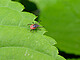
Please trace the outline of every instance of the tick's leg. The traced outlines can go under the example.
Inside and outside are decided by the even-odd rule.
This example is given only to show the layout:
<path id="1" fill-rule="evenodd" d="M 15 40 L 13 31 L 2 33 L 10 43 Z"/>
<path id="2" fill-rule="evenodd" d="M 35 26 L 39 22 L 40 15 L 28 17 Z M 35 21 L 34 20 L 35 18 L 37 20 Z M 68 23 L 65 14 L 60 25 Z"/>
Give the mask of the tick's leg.
<path id="1" fill-rule="evenodd" d="M 37 25 L 38 25 L 36 22 L 34 23 Z"/>
<path id="2" fill-rule="evenodd" d="M 32 30 L 31 28 L 30 33 Z"/>
<path id="3" fill-rule="evenodd" d="M 35 23 L 33 22 L 32 22 L 33 24 Z"/>
<path id="4" fill-rule="evenodd" d="M 39 23 L 40 22 L 42 21 L 38 21 L 39 22 L 37 23 L 35 22 L 36 25 L 40 24 Z"/>
<path id="5" fill-rule="evenodd" d="M 38 21 L 38 23 L 42 22 L 40 21 L 42 20 Z"/>
<path id="6" fill-rule="evenodd" d="M 42 30 L 38 28 L 36 28 L 39 30 Z"/>
<path id="7" fill-rule="evenodd" d="M 31 24 L 26 24 L 29 25 L 33 25 Z"/>
<path id="8" fill-rule="evenodd" d="M 38 21 L 39 22 L 34 24 L 38 25 L 39 23 L 41 21 Z"/>
<path id="9" fill-rule="evenodd" d="M 34 28 L 33 31 L 34 33 Z"/>

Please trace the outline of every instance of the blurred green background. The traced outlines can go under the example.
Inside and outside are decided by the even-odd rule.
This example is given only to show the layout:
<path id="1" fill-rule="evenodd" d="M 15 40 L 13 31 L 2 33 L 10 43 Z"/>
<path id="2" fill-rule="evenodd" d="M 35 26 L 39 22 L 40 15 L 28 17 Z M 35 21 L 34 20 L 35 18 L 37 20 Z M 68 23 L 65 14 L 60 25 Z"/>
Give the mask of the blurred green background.
<path id="1" fill-rule="evenodd" d="M 80 0 L 14 0 L 17 1 L 23 4 L 25 7 L 24 11 L 27 11 L 32 13 L 38 16 L 37 20 L 36 18 L 37 21 L 41 20 L 41 22 L 40 22 L 45 28 L 48 32 L 46 33 L 45 34 L 53 38 L 57 41 L 57 45 L 56 46 L 59 50 L 60 51 L 59 54 L 63 56 L 68 60 L 80 60 Z"/>

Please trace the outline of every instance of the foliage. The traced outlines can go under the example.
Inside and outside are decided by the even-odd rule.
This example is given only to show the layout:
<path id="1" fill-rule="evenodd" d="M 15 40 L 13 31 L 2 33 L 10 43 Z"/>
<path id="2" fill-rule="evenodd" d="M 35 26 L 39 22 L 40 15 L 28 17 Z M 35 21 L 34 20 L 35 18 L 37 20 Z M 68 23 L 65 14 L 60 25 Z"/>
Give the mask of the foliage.
<path id="1" fill-rule="evenodd" d="M 32 22 L 36 22 L 33 20 L 36 19 L 36 16 L 28 12 L 22 12 L 24 8 L 25 7 L 21 4 L 17 2 L 14 2 L 10 0 L 0 0 L 0 60 L 10 60 L 14 59 L 15 60 L 65 60 L 62 56 L 58 55 L 58 51 L 56 47 L 52 45 L 55 45 L 56 43 L 56 41 L 50 37 L 49 37 L 45 35 L 42 35 L 45 33 L 45 29 L 43 28 L 42 27 L 41 31 L 30 32 L 30 30 L 29 26 L 26 25 Z"/>

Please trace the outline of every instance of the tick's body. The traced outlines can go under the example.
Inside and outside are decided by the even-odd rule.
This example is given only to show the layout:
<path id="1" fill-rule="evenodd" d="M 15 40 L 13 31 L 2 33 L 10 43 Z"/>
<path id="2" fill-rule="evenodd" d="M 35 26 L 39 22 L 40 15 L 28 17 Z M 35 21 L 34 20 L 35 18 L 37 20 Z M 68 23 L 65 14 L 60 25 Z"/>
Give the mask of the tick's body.
<path id="1" fill-rule="evenodd" d="M 38 28 L 43 28 L 41 27 L 37 24 L 35 22 L 35 25 L 33 21 L 33 24 L 27 24 L 30 25 L 30 29 L 32 29 L 30 31 L 38 29 L 38 30 L 42 30 Z"/>
<path id="2" fill-rule="evenodd" d="M 39 27 L 39 25 L 37 24 L 32 24 L 30 27 L 30 29 L 35 29 Z"/>

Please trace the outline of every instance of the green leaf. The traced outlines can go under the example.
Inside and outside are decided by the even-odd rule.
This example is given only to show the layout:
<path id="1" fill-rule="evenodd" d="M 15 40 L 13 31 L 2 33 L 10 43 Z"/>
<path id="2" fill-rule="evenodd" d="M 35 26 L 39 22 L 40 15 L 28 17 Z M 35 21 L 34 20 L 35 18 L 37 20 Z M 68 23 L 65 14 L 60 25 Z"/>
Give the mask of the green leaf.
<path id="1" fill-rule="evenodd" d="M 61 56 L 59 54 L 56 58 L 56 60 L 64 60 L 66 59 Z"/>
<path id="2" fill-rule="evenodd" d="M 47 0 L 49 1 L 43 0 L 30 0 L 36 3 L 38 7 L 39 10 L 40 8 L 40 15 L 39 20 L 42 20 L 41 24 L 46 28 L 48 32 L 45 34 L 54 38 L 55 38 L 55 39 L 57 42 L 58 43 L 57 46 L 59 49 L 68 53 L 72 53 L 78 55 L 80 55 L 80 40 L 79 42 L 80 38 L 80 10 L 79 6 L 80 4 L 80 0 L 64 0 L 66 1 L 62 0 Z"/>
<path id="3" fill-rule="evenodd" d="M 28 12 L 20 12 L 24 9 L 23 5 L 19 4 L 21 3 L 11 1 L 9 0 L 0 0 L 0 4 L 1 2 L 0 7 L 0 59 L 2 60 L 6 60 L 4 59 L 9 60 L 13 59 L 16 60 L 23 60 L 21 59 L 25 60 L 23 59 L 34 60 L 56 60 L 56 59 L 58 55 L 58 51 L 56 47 L 52 45 L 55 45 L 56 44 L 55 40 L 50 37 L 44 35 L 42 35 L 46 32 L 44 28 L 41 28 L 41 31 L 38 31 L 30 32 L 30 27 L 26 25 L 28 24 L 32 24 L 31 23 L 36 21 L 34 21 L 36 18 L 36 16 Z M 35 57 L 31 58 L 31 56 L 24 56 L 23 53 L 24 55 L 27 49 L 30 55 L 31 54 Z"/>
<path id="4" fill-rule="evenodd" d="M 6 59 L 11 60 L 56 60 L 54 58 L 46 54 L 43 54 L 37 51 L 32 50 L 24 47 L 4 47 L 6 48 L 2 47 L 4 48 L 0 48 L 0 60 L 8 60 Z M 1 58 L 1 56 L 2 56 L 2 57 Z M 47 57 L 47 58 L 46 59 L 46 57 Z"/>

